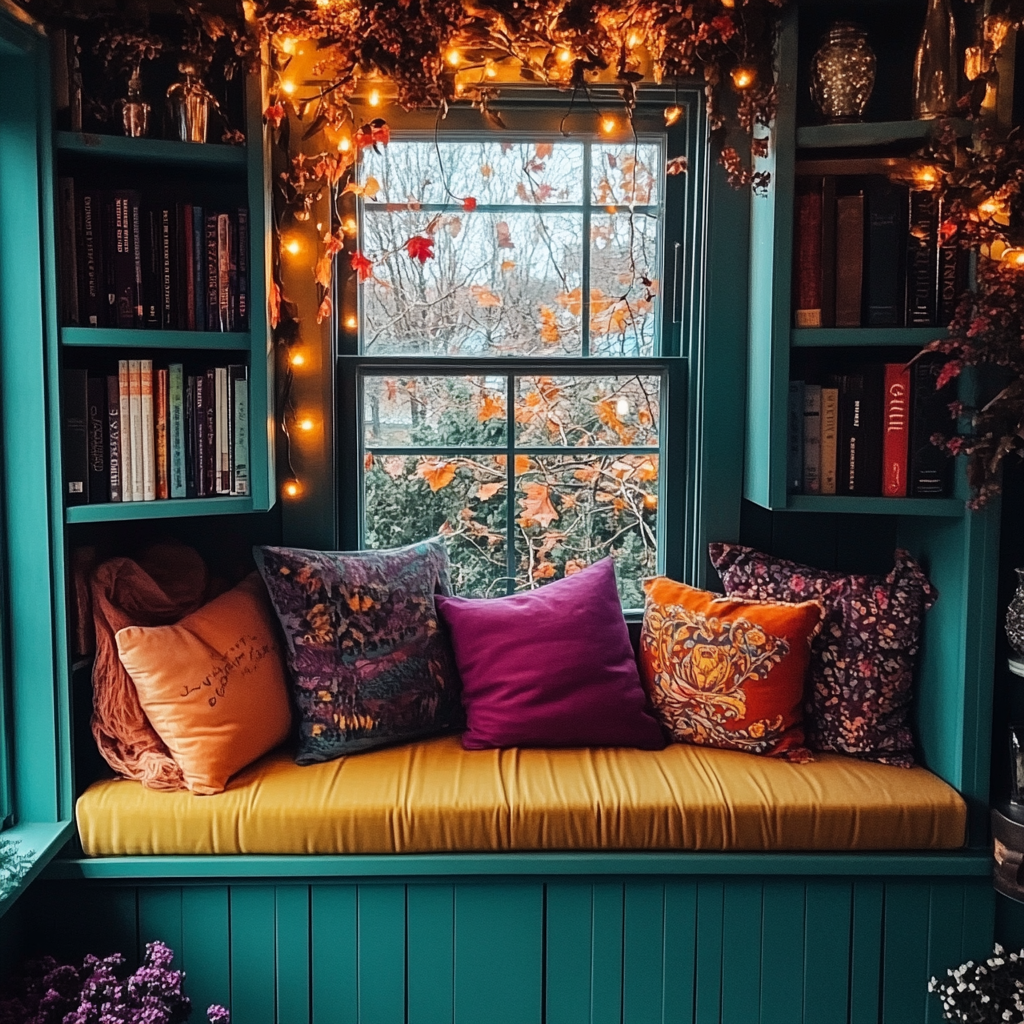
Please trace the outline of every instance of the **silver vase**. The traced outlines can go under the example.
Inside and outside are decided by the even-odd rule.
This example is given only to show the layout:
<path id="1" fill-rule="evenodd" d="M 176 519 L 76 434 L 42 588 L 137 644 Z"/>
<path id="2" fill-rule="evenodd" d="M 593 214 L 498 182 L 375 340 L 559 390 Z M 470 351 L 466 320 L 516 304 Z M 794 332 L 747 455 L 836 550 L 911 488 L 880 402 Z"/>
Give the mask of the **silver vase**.
<path id="1" fill-rule="evenodd" d="M 1018 659 L 1024 660 L 1024 568 L 1017 568 L 1016 572 L 1019 580 L 1017 589 L 1013 598 L 1007 609 L 1005 620 L 1005 631 L 1010 646 Z"/>
<path id="2" fill-rule="evenodd" d="M 171 86 L 168 93 L 179 137 L 184 142 L 205 143 L 207 139 L 207 131 L 210 102 L 209 95 L 201 83 L 194 78 L 186 77 L 186 79 Z"/>
<path id="3" fill-rule="evenodd" d="M 874 87 L 876 68 L 876 56 L 867 41 L 866 32 L 853 23 L 841 21 L 832 24 L 818 49 L 812 57 L 810 72 L 810 89 L 812 100 L 825 121 L 836 123 L 861 121 Z"/>
<path id="4" fill-rule="evenodd" d="M 955 26 L 949 0 L 928 0 L 928 7 L 915 59 L 913 83 L 913 117 L 920 119 L 932 119 L 950 115 L 955 111 L 958 97 L 958 65 Z"/>

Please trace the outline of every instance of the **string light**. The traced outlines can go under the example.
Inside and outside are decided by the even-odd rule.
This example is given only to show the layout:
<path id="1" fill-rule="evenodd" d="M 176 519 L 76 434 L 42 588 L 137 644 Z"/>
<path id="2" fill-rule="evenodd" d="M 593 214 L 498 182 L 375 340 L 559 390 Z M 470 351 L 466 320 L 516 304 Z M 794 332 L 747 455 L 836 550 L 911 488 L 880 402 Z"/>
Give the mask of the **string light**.
<path id="1" fill-rule="evenodd" d="M 497 68 L 492 60 L 488 59 L 485 63 L 485 69 L 484 69 L 486 77 L 491 78 L 497 77 L 498 72 Z"/>
<path id="2" fill-rule="evenodd" d="M 741 91 L 750 88 L 755 82 L 757 78 L 757 73 L 756 68 L 748 65 L 738 65 L 731 73 L 731 77 L 734 88 Z"/>
<path id="3" fill-rule="evenodd" d="M 282 484 L 282 490 L 285 496 L 293 498 L 299 496 L 302 491 L 302 487 L 299 481 L 295 478 L 290 478 Z"/>
<path id="4" fill-rule="evenodd" d="M 354 217 L 347 217 L 342 222 L 342 230 L 344 234 L 354 236 L 357 231 L 357 224 Z"/>
<path id="5" fill-rule="evenodd" d="M 561 49 L 558 54 L 557 58 L 560 63 L 567 64 L 571 62 L 573 58 L 571 50 L 565 49 Z"/>
<path id="6" fill-rule="evenodd" d="M 450 48 L 445 55 L 445 59 L 450 66 L 456 67 L 461 63 L 462 57 L 461 52 L 456 48 Z"/>
<path id="7" fill-rule="evenodd" d="M 302 247 L 301 243 L 298 238 L 293 236 L 283 243 L 283 249 L 291 255 L 296 255 L 301 251 Z"/>
<path id="8" fill-rule="evenodd" d="M 919 187 L 926 188 L 937 184 L 938 180 L 938 174 L 935 168 L 930 165 L 921 165 L 915 168 L 913 176 L 915 182 Z"/>
<path id="9" fill-rule="evenodd" d="M 294 81 L 290 79 L 284 79 L 281 83 L 281 88 L 284 93 L 290 96 L 294 94 L 296 90 L 296 85 Z"/>
<path id="10" fill-rule="evenodd" d="M 681 107 L 677 105 L 673 105 L 664 109 L 664 118 L 666 126 L 671 126 L 677 123 L 682 116 L 683 112 Z"/>
<path id="11" fill-rule="evenodd" d="M 357 317 L 353 315 L 350 315 L 345 318 L 344 325 L 349 330 L 355 330 L 358 325 Z"/>
<path id="12" fill-rule="evenodd" d="M 314 421 L 310 418 L 306 417 L 298 421 L 298 428 L 305 432 L 310 432 L 314 429 L 315 425 Z"/>
<path id="13" fill-rule="evenodd" d="M 619 417 L 627 416 L 630 410 L 628 399 L 621 397 L 617 400 L 616 407 L 616 412 Z"/>
<path id="14" fill-rule="evenodd" d="M 381 103 L 381 97 L 379 89 L 374 88 L 369 92 L 367 103 L 372 107 L 378 107 Z"/>
<path id="15" fill-rule="evenodd" d="M 351 151 L 352 142 L 348 135 L 343 135 L 339 140 L 337 146 L 338 151 L 343 153 Z"/>
<path id="16" fill-rule="evenodd" d="M 641 35 L 634 31 L 629 33 L 627 40 L 627 46 L 632 49 L 638 46 L 641 42 Z"/>
<path id="17" fill-rule="evenodd" d="M 611 117 L 604 117 L 601 121 L 601 130 L 606 134 L 611 134 L 615 132 L 617 127 L 617 123 L 615 119 Z"/>
<path id="18" fill-rule="evenodd" d="M 304 366 L 306 362 L 305 356 L 300 350 L 292 353 L 289 360 L 292 367 L 298 368 Z"/>
<path id="19" fill-rule="evenodd" d="M 1002 262 L 1019 269 L 1024 267 L 1024 249 L 1013 247 L 1004 250 L 1001 258 Z"/>
<path id="20" fill-rule="evenodd" d="M 297 47 L 298 41 L 295 37 L 287 36 L 280 40 L 280 47 L 283 52 L 287 54 L 294 54 Z"/>

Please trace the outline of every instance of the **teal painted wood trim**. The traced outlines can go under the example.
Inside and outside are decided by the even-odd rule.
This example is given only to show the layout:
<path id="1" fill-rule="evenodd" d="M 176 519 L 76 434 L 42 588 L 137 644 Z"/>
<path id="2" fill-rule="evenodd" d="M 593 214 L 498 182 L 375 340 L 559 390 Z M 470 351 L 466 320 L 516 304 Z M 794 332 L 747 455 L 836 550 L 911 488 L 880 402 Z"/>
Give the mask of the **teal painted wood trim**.
<path id="1" fill-rule="evenodd" d="M 358 1024 L 357 943 L 357 891 L 354 885 L 325 884 L 311 886 L 311 986 L 312 1024 Z"/>
<path id="2" fill-rule="evenodd" d="M 144 887 L 139 889 L 137 895 L 138 932 L 136 954 L 136 962 L 143 962 L 147 945 L 157 941 L 163 942 L 176 954 L 172 967 L 179 969 L 183 968 L 182 945 L 182 887 L 168 886 L 164 887 Z"/>
<path id="3" fill-rule="evenodd" d="M 182 920 L 181 926 L 182 944 L 179 960 L 186 973 L 188 993 L 193 1002 L 195 1019 L 202 1020 L 205 1009 L 212 1004 L 229 1006 L 231 1001 L 231 965 L 229 893 L 226 885 L 206 885 L 201 887 L 183 886 L 181 892 Z"/>
<path id="4" fill-rule="evenodd" d="M 594 953 L 592 944 L 593 922 L 593 886 L 585 881 L 562 881 L 548 884 L 546 898 L 546 977 L 545 1024 L 589 1024 L 592 1020 L 591 991 L 591 969 Z"/>
<path id="5" fill-rule="evenodd" d="M 792 4 L 784 13 L 777 58 L 778 112 L 772 130 L 770 157 L 757 166 L 771 174 L 771 182 L 765 194 L 753 193 L 751 198 L 749 327 L 748 332 L 747 401 L 744 490 L 746 498 L 768 508 L 785 506 L 786 492 L 785 466 L 789 363 L 790 304 L 794 174 L 798 21 L 796 6 Z"/>
<path id="6" fill-rule="evenodd" d="M 762 937 L 760 1007 L 760 1024 L 788 1024 L 801 1019 L 803 1004 L 803 987 L 793 984 L 792 979 L 803 976 L 804 960 L 805 883 L 795 879 L 778 879 L 764 882 L 762 912 L 760 926 Z M 787 941 L 779 941 L 780 936 L 787 936 Z"/>
<path id="7" fill-rule="evenodd" d="M 790 347 L 797 348 L 848 347 L 852 348 L 905 346 L 918 349 L 931 341 L 949 336 L 945 328 L 929 327 L 925 328 L 849 328 L 791 329 L 790 334 Z"/>
<path id="8" fill-rule="evenodd" d="M 851 939 L 849 973 L 849 1024 L 878 1024 L 881 987 L 881 968 L 883 893 L 883 882 L 872 880 L 857 880 L 853 887 Z"/>
<path id="9" fill-rule="evenodd" d="M 393 1024 L 405 1017 L 406 927 L 405 886 L 397 883 L 359 886 L 357 898 L 358 1016 L 359 1024 Z"/>
<path id="10" fill-rule="evenodd" d="M 961 964 L 964 897 L 963 887 L 956 884 L 939 882 L 930 886 L 927 972 L 930 977 L 947 978 L 946 971 Z M 942 1024 L 943 1016 L 941 1003 L 938 998 L 930 997 L 926 1002 L 926 1024 Z"/>
<path id="11" fill-rule="evenodd" d="M 725 883 L 720 879 L 702 879 L 697 886 L 696 943 L 694 1019 L 696 1024 L 716 1024 L 720 1021 L 722 1005 L 723 927 Z"/>
<path id="12" fill-rule="evenodd" d="M 886 882 L 884 898 L 882 1024 L 904 1024 L 908 1021 L 924 1019 L 928 994 L 924 985 L 910 987 L 905 984 L 905 978 L 928 979 L 928 931 L 930 888 L 922 882 Z"/>
<path id="13" fill-rule="evenodd" d="M 277 1021 L 310 1021 L 310 891 L 308 886 L 295 884 L 275 886 L 275 935 L 277 990 Z"/>
<path id="14" fill-rule="evenodd" d="M 902 498 L 789 495 L 787 499 L 786 510 L 800 512 L 887 515 L 932 516 L 962 519 L 967 513 L 964 501 L 958 498 Z"/>
<path id="15" fill-rule="evenodd" d="M 655 880 L 630 880 L 625 884 L 624 901 L 622 971 L 622 1024 L 647 1024 L 661 1020 L 662 1015 L 665 923 L 664 914 L 664 884 Z"/>
<path id="16" fill-rule="evenodd" d="M 69 524 L 191 517 L 213 515 L 237 514 L 254 511 L 255 500 L 250 497 L 212 497 L 204 498 L 163 500 L 140 502 L 113 502 L 69 507 L 65 511 L 66 520 Z"/>
<path id="17" fill-rule="evenodd" d="M 408 887 L 406 896 L 407 926 L 407 1004 L 408 1024 L 451 1024 L 454 1011 L 454 886 L 450 884 L 421 884 Z M 549 1015 L 549 1024 L 556 1024 Z"/>
<path id="18" fill-rule="evenodd" d="M 53 858 L 75 834 L 74 822 L 67 821 L 58 823 L 42 822 L 23 822 L 3 831 L 3 838 L 17 843 L 20 852 L 32 855 L 31 865 L 13 892 L 7 899 L 0 901 L 0 919 L 9 913 L 19 898 L 40 875 Z"/>
<path id="19" fill-rule="evenodd" d="M 527 853 L 313 856 L 248 856 L 64 858 L 51 862 L 46 873 L 50 879 L 204 879 L 326 878 L 465 877 L 473 876 L 742 875 L 853 876 L 990 877 L 991 863 L 987 850 L 966 850 L 928 853 L 686 853 Z"/>
<path id="20" fill-rule="evenodd" d="M 759 1018 L 762 979 L 763 941 L 763 903 L 765 887 L 760 879 L 735 879 L 725 887 L 723 909 L 722 964 L 722 999 L 721 1018 L 722 1024 L 747 1024 Z"/>
<path id="21" fill-rule="evenodd" d="M 857 123 L 809 126 L 797 128 L 796 142 L 797 148 L 833 148 L 881 145 L 902 141 L 917 141 L 932 138 L 936 128 L 936 121 L 911 120 L 907 121 Z M 969 137 L 971 133 L 971 123 L 965 120 L 955 119 L 951 122 L 961 137 Z"/>
<path id="22" fill-rule="evenodd" d="M 622 973 L 623 943 L 624 886 L 621 881 L 599 881 L 593 887 L 592 932 L 591 1005 L 592 1024 L 621 1024 L 623 981 Z"/>
<path id="23" fill-rule="evenodd" d="M 92 156 L 120 163 L 143 163 L 161 167 L 187 168 L 198 171 L 206 169 L 215 170 L 235 169 L 243 173 L 246 165 L 245 148 L 215 143 L 197 144 L 176 141 L 84 133 L 56 132 L 56 148 L 58 152 Z"/>
<path id="24" fill-rule="evenodd" d="M 240 332 L 189 331 L 165 330 L 142 330 L 111 328 L 71 327 L 60 327 L 60 340 L 63 345 L 77 347 L 128 348 L 134 350 L 157 349 L 179 349 L 213 351 L 248 351 L 251 343 L 250 333 Z"/>
<path id="25" fill-rule="evenodd" d="M 275 888 L 270 885 L 232 886 L 229 891 L 231 978 L 231 1014 L 233 1019 L 251 1024 L 276 1024 L 276 968 L 275 925 L 276 919 Z"/>
<path id="26" fill-rule="evenodd" d="M 806 913 L 804 925 L 804 973 L 803 1018 L 805 1024 L 827 1024 L 842 1020 L 848 1014 L 852 884 L 847 879 L 811 880 L 806 885 Z"/>
<path id="27" fill-rule="evenodd" d="M 669 880 L 665 885 L 664 1001 L 663 1024 L 694 1024 L 696 982 L 694 966 L 696 962 L 697 886 L 695 881 L 681 881 Z M 594 1024 L 605 1024 L 595 1019 Z"/>

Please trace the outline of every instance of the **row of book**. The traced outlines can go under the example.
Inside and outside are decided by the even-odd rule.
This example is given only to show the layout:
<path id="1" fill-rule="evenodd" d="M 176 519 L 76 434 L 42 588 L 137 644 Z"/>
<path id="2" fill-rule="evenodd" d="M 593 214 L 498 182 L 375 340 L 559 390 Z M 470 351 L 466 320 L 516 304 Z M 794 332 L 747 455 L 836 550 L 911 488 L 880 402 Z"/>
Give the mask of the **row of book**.
<path id="1" fill-rule="evenodd" d="M 952 459 L 931 441 L 934 434 L 950 435 L 953 425 L 949 406 L 957 395 L 951 383 L 938 390 L 936 384 L 944 359 L 923 356 L 912 363 L 863 364 L 846 373 L 825 375 L 820 382 L 791 380 L 789 394 L 787 470 L 789 492 L 798 494 L 903 497 L 948 497 L 952 481 Z"/>
<path id="2" fill-rule="evenodd" d="M 92 375 L 85 369 L 64 370 L 64 464 L 67 505 L 249 494 L 249 444 L 247 367 L 240 365 L 203 368 L 192 374 L 181 362 L 155 369 L 151 359 L 119 359 L 117 375 Z"/>
<path id="3" fill-rule="evenodd" d="M 85 187 L 69 176 L 58 180 L 61 223 L 59 250 L 62 324 L 79 326 L 206 331 L 246 331 L 249 319 L 249 220 L 246 206 L 217 211 L 195 204 L 148 197 L 133 189 L 108 190 Z"/>
<path id="4" fill-rule="evenodd" d="M 942 215 L 940 199 L 931 191 L 909 188 L 879 175 L 802 177 L 797 179 L 794 242 L 794 325 L 799 328 L 836 327 L 947 326 L 965 285 L 966 258 L 957 244 L 939 235 Z"/>

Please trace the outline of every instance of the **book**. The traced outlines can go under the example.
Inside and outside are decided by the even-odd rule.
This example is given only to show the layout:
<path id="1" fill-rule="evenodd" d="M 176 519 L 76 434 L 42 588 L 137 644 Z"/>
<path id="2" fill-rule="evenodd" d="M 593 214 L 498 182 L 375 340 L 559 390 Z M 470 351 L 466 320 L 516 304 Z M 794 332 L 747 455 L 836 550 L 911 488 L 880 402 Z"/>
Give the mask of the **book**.
<path id="1" fill-rule="evenodd" d="M 186 496 L 186 483 L 185 460 L 186 456 L 185 425 L 185 383 L 182 363 L 171 363 L 168 369 L 168 410 L 169 422 L 168 435 L 169 457 L 169 493 L 171 498 L 182 498 Z"/>
<path id="2" fill-rule="evenodd" d="M 159 211 L 147 205 L 142 212 L 142 258 L 141 262 L 142 280 L 143 327 L 157 329 L 161 327 L 162 296 L 162 239 L 159 224 Z"/>
<path id="3" fill-rule="evenodd" d="M 110 375 L 106 377 L 107 399 L 107 422 L 109 483 L 109 493 L 111 502 L 120 502 L 122 498 L 122 467 L 120 417 L 120 402 L 119 379 L 117 375 Z"/>
<path id="4" fill-rule="evenodd" d="M 129 438 L 131 453 L 130 464 L 131 474 L 130 481 L 133 501 L 144 501 L 144 441 L 142 417 L 142 388 L 140 359 L 128 359 L 129 381 Z"/>
<path id="5" fill-rule="evenodd" d="M 231 331 L 230 318 L 231 301 L 230 280 L 230 237 L 231 233 L 230 218 L 228 214 L 218 214 L 217 219 L 217 315 L 218 329 L 222 331 Z"/>
<path id="6" fill-rule="evenodd" d="M 141 200 L 137 192 L 132 192 L 129 210 L 130 220 L 132 265 L 133 269 L 133 310 L 135 327 L 141 328 L 145 325 L 146 315 L 143 277 L 142 228 L 142 211 Z"/>
<path id="7" fill-rule="evenodd" d="M 249 248 L 250 244 L 249 231 L 248 208 L 243 206 L 237 209 L 237 253 L 236 330 L 245 331 L 249 329 Z"/>
<path id="8" fill-rule="evenodd" d="M 821 494 L 821 395 L 822 389 L 819 385 L 805 384 L 803 396 L 803 494 Z"/>
<path id="9" fill-rule="evenodd" d="M 837 445 L 837 493 L 861 496 L 879 496 L 881 491 L 882 443 L 882 406 L 883 372 L 881 364 L 867 364 L 842 376 L 840 383 L 839 423 Z"/>
<path id="10" fill-rule="evenodd" d="M 966 289 L 966 259 L 955 238 L 944 238 L 940 229 L 938 235 L 936 301 L 936 326 L 947 327 L 953 319 L 962 294 Z M 937 215 L 937 223 L 941 226 L 944 220 L 943 211 L 943 201 L 939 200 Z"/>
<path id="11" fill-rule="evenodd" d="M 835 327 L 836 299 L 836 218 L 837 212 L 836 177 L 827 174 L 822 180 L 822 233 L 821 254 L 822 266 L 821 270 L 822 290 L 822 327 Z"/>
<path id="12" fill-rule="evenodd" d="M 232 480 L 231 493 L 237 495 L 249 495 L 248 436 L 248 402 L 247 369 L 244 365 L 235 364 L 228 367 L 232 459 L 231 464 Z"/>
<path id="13" fill-rule="evenodd" d="M 904 315 L 900 258 L 905 220 L 905 190 L 880 176 L 870 176 L 866 188 L 867 211 L 866 250 L 864 256 L 866 325 L 870 327 L 900 326 Z"/>
<path id="14" fill-rule="evenodd" d="M 804 381 L 790 381 L 788 394 L 787 467 L 787 493 L 801 493 L 803 488 L 803 425 Z"/>
<path id="15" fill-rule="evenodd" d="M 88 412 L 88 494 L 90 503 L 104 503 L 110 500 L 107 431 L 107 383 L 105 377 L 89 376 L 87 382 Z"/>
<path id="16" fill-rule="evenodd" d="M 170 495 L 169 482 L 168 419 L 169 392 L 168 369 L 160 368 L 155 371 L 154 382 L 155 434 L 156 470 L 155 496 L 157 500 L 168 499 Z"/>
<path id="17" fill-rule="evenodd" d="M 216 368 L 210 367 L 205 372 L 203 389 L 205 426 L 203 461 L 203 472 L 205 493 L 208 497 L 218 494 L 218 454 L 216 426 L 217 422 Z"/>
<path id="18" fill-rule="evenodd" d="M 931 191 L 914 189 L 909 192 L 905 297 L 907 326 L 935 326 L 937 266 L 937 204 L 935 195 Z"/>
<path id="19" fill-rule="evenodd" d="M 836 474 L 839 407 L 839 390 L 833 387 L 823 387 L 821 393 L 821 494 L 826 495 L 836 495 Z"/>
<path id="20" fill-rule="evenodd" d="M 197 468 L 199 458 L 198 445 L 198 413 L 197 406 L 199 401 L 198 390 L 198 378 L 194 375 L 188 375 L 186 379 L 186 389 L 184 399 L 186 452 L 185 457 L 186 497 L 190 498 L 199 497 L 199 476 Z"/>
<path id="21" fill-rule="evenodd" d="M 197 374 L 194 379 L 194 396 L 193 413 L 194 445 L 193 468 L 196 497 L 204 497 L 208 494 L 205 468 L 208 460 L 206 437 L 206 407 L 208 399 L 205 374 Z"/>
<path id="22" fill-rule="evenodd" d="M 205 220 L 202 206 L 192 205 L 192 273 L 193 277 L 192 290 L 194 307 L 193 317 L 196 330 L 205 330 L 208 326 L 206 318 L 206 295 L 204 242 Z"/>
<path id="23" fill-rule="evenodd" d="M 106 326 L 106 310 L 104 276 L 101 259 L 101 245 L 102 231 L 99 195 L 94 191 L 85 191 L 81 197 L 81 257 L 79 261 L 80 275 L 79 287 L 80 319 L 83 326 Z"/>
<path id="24" fill-rule="evenodd" d="M 913 364 L 911 383 L 911 410 L 908 458 L 908 490 L 912 497 L 935 497 L 948 496 L 951 486 L 953 461 L 944 450 L 932 443 L 932 438 L 936 433 L 946 437 L 953 431 L 953 420 L 948 406 L 956 397 L 956 382 L 947 383 L 940 391 L 936 389 L 937 380 L 948 357 L 935 353 L 920 356 Z"/>
<path id="25" fill-rule="evenodd" d="M 60 227 L 58 238 L 60 317 L 62 325 L 79 325 L 79 293 L 78 242 L 77 235 L 79 218 L 74 179 L 68 175 L 58 178 L 58 196 Z"/>
<path id="26" fill-rule="evenodd" d="M 119 360 L 118 365 L 121 465 L 122 501 L 134 501 L 132 455 L 133 451 L 130 404 L 130 372 L 128 360 Z"/>
<path id="27" fill-rule="evenodd" d="M 206 308 L 206 330 L 217 331 L 221 329 L 219 318 L 218 257 L 218 217 L 216 213 L 207 213 L 205 221 L 205 232 L 204 236 L 205 252 Z"/>
<path id="28" fill-rule="evenodd" d="M 818 182 L 811 183 L 806 179 L 798 179 L 799 185 L 795 200 L 794 276 L 794 320 L 796 328 L 817 328 L 822 326 L 822 193 Z"/>
<path id="29" fill-rule="evenodd" d="M 231 456 L 229 432 L 228 381 L 226 367 L 217 367 L 214 372 L 215 376 L 215 429 L 216 441 L 215 445 L 216 459 L 214 479 L 216 494 L 229 494 L 231 490 L 231 471 L 230 464 Z"/>
<path id="30" fill-rule="evenodd" d="M 901 363 L 885 364 L 883 423 L 884 427 L 882 495 L 886 497 L 903 497 L 907 495 L 907 469 L 909 434 L 910 400 L 910 371 L 908 365 Z"/>
<path id="31" fill-rule="evenodd" d="M 121 190 L 112 193 L 110 201 L 113 220 L 113 240 L 112 263 L 115 319 L 111 322 L 118 327 L 130 329 L 136 327 L 135 261 L 132 249 L 133 230 L 131 220 L 132 205 L 138 205 L 137 193 Z"/>
<path id="32" fill-rule="evenodd" d="M 89 499 L 88 418 L 88 376 L 86 370 L 66 368 L 64 372 L 63 417 L 63 440 L 64 446 L 63 459 L 66 501 L 68 506 L 86 504 Z"/>
<path id="33" fill-rule="evenodd" d="M 836 250 L 835 327 L 861 327 L 864 231 L 864 196 L 862 192 L 837 197 Z"/>
<path id="34" fill-rule="evenodd" d="M 151 359 L 139 360 L 140 394 L 140 414 L 142 438 L 143 500 L 151 501 L 156 499 L 156 471 L 154 389 L 153 364 Z"/>
<path id="35" fill-rule="evenodd" d="M 191 204 L 178 203 L 175 210 L 176 249 L 177 259 L 175 278 L 175 291 L 177 302 L 176 316 L 180 330 L 196 330 L 195 318 L 193 251 L 192 229 L 193 221 Z"/>
<path id="36" fill-rule="evenodd" d="M 173 209 L 165 205 L 158 210 L 160 288 L 160 326 L 165 329 L 172 329 L 177 326 L 175 284 L 173 272 L 174 256 L 174 238 Z"/>

